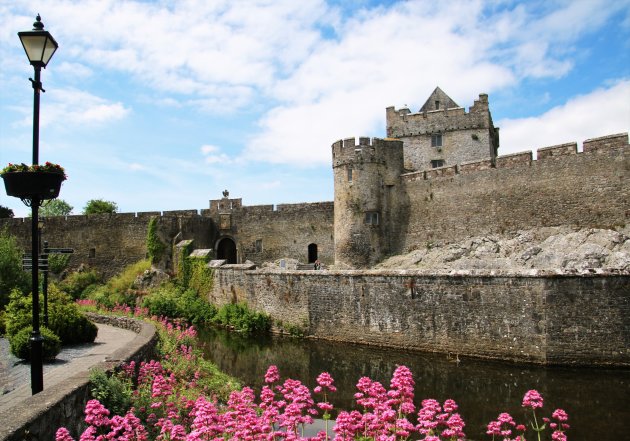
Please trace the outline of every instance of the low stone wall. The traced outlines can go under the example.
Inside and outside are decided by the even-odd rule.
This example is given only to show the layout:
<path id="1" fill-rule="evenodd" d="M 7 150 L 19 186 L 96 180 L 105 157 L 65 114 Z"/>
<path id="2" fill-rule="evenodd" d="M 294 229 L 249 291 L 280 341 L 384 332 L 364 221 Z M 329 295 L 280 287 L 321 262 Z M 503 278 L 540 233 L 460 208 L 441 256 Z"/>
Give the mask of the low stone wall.
<path id="1" fill-rule="evenodd" d="M 254 309 L 265 312 L 285 324 L 306 325 L 309 335 L 320 338 L 417 350 L 542 364 L 630 366 L 630 329 L 627 324 L 630 313 L 630 274 L 531 271 L 527 273 L 513 274 L 484 271 L 463 271 L 445 274 L 429 274 L 418 271 L 253 271 L 223 270 L 219 268 L 215 270 L 215 283 L 208 299 L 219 304 L 236 301 L 246 301 Z"/>
<path id="2" fill-rule="evenodd" d="M 90 397 L 89 392 L 89 372 L 79 372 L 60 383 L 45 389 L 41 392 L 28 398 L 0 415 L 0 441 L 18 441 L 31 440 L 50 441 L 55 439 L 56 430 L 60 427 L 66 427 L 74 436 L 78 436 L 85 428 L 83 411 Z M 139 362 L 150 357 L 157 342 L 156 328 L 152 324 L 125 317 L 113 317 L 88 314 L 90 319 L 96 322 L 131 330 L 138 334 L 128 346 L 109 355 L 106 360 L 93 367 L 110 372 L 119 369 L 122 363 L 133 360 Z"/>

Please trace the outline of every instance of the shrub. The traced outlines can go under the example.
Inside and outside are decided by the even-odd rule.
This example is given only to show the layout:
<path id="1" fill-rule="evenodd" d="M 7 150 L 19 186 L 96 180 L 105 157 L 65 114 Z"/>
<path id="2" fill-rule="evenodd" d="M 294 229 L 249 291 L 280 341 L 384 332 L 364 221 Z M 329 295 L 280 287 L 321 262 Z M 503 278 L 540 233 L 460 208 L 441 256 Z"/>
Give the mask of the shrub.
<path id="1" fill-rule="evenodd" d="M 12 354 L 21 359 L 30 361 L 31 351 L 30 339 L 32 332 L 32 326 L 25 327 L 13 335 L 9 336 L 10 350 Z M 43 358 L 46 360 L 52 360 L 58 355 L 61 349 L 61 340 L 51 330 L 45 327 L 40 327 L 40 333 L 44 339 L 43 344 Z"/>
<path id="2" fill-rule="evenodd" d="M 59 285 L 60 288 L 67 293 L 74 299 L 84 298 L 85 291 L 90 287 L 92 287 L 100 283 L 100 278 L 95 270 L 91 270 L 87 271 L 78 271 L 70 273 Z"/>
<path id="3" fill-rule="evenodd" d="M 4 310 L 0 310 L 0 336 L 4 336 L 6 332 L 6 313 Z"/>
<path id="4" fill-rule="evenodd" d="M 246 333 L 257 333 L 268 332 L 271 326 L 271 318 L 267 315 L 262 313 L 251 311 L 245 303 L 224 304 L 218 311 L 214 319 L 214 322 L 225 326 L 232 327 L 236 330 Z"/>
<path id="5" fill-rule="evenodd" d="M 21 261 L 21 256 L 22 252 L 17 247 L 14 237 L 8 234 L 7 229 L 0 229 L 0 309 L 9 302 L 10 293 L 15 289 L 25 292 L 27 290 L 29 278 L 27 273 L 22 270 Z"/>
<path id="6" fill-rule="evenodd" d="M 48 261 L 49 269 L 51 273 L 57 275 L 61 274 L 61 272 L 65 270 L 68 264 L 70 258 L 70 254 L 48 254 Z"/>
<path id="7" fill-rule="evenodd" d="M 6 308 L 6 316 L 5 321 L 6 325 L 6 334 L 9 336 L 15 335 L 19 331 L 32 324 L 32 304 L 31 295 L 24 294 L 20 291 L 14 288 L 9 297 L 9 302 Z"/>
<path id="8" fill-rule="evenodd" d="M 212 321 L 216 313 L 216 308 L 200 297 L 194 290 L 190 289 L 185 290 L 172 284 L 167 284 L 153 291 L 143 299 L 142 306 L 148 308 L 151 315 L 173 318 L 183 318 L 188 322 L 194 324 L 206 323 Z"/>
<path id="9" fill-rule="evenodd" d="M 116 415 L 125 415 L 131 406 L 132 383 L 127 379 L 122 379 L 121 376 L 115 374 L 111 376 L 101 369 L 93 369 L 90 373 L 90 392 L 93 398 L 99 400 L 102 404 Z"/>
<path id="10" fill-rule="evenodd" d="M 81 313 L 69 295 L 59 289 L 54 285 L 50 285 L 48 294 L 49 326 L 54 333 L 59 336 L 63 344 L 68 344 L 88 342 L 93 342 L 96 336 L 97 330 L 96 326 Z M 10 336 L 15 334 L 22 329 L 32 324 L 32 305 L 31 296 L 22 294 L 18 291 L 14 291 L 6 311 L 6 333 Z M 40 295 L 40 323 L 43 323 L 43 295 Z"/>
<path id="11" fill-rule="evenodd" d="M 90 343 L 94 341 L 97 335 L 98 330 L 97 326 L 81 313 L 76 305 L 72 303 L 66 304 L 56 304 L 49 305 L 49 327 L 60 338 L 61 342 L 65 345 L 80 343 Z"/>

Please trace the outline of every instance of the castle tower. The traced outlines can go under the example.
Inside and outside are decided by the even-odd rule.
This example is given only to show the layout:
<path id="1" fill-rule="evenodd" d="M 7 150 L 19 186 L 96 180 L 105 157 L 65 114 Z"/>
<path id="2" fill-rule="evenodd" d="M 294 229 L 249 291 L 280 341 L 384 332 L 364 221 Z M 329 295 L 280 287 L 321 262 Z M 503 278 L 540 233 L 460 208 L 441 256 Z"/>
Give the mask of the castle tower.
<path id="1" fill-rule="evenodd" d="M 470 108 L 468 113 L 437 86 L 418 113 L 412 113 L 407 107 L 397 110 L 393 107 L 387 107 L 386 112 L 387 137 L 403 140 L 404 146 L 405 168 L 409 171 L 417 171 L 481 160 L 495 160 L 499 145 L 499 128 L 494 127 L 490 112 L 487 94 L 481 94 Z"/>
<path id="2" fill-rule="evenodd" d="M 393 248 L 394 233 L 398 225 L 397 218 L 401 203 L 399 199 L 402 195 L 399 190 L 400 176 L 403 171 L 403 143 L 397 140 L 360 138 L 357 146 L 353 137 L 342 141 L 335 142 L 332 146 L 334 185 L 334 228 L 335 266 L 355 268 L 368 267 L 382 260 Z"/>

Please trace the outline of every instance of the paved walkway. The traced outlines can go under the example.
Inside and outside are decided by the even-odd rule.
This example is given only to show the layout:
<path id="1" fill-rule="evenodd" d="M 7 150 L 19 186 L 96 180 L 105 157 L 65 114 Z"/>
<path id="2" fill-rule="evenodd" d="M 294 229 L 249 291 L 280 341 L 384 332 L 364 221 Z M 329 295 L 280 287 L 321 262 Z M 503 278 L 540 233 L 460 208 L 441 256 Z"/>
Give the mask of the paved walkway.
<path id="1" fill-rule="evenodd" d="M 54 362 L 44 363 L 44 390 L 81 371 L 85 371 L 99 362 L 104 361 L 107 356 L 128 344 L 138 335 L 132 331 L 97 323 L 98 329 L 97 337 L 94 343 L 78 345 L 63 349 Z M 7 339 L 0 339 L 0 412 L 9 409 L 19 402 L 31 396 L 30 375 L 30 364 L 22 362 L 10 353 Z"/>

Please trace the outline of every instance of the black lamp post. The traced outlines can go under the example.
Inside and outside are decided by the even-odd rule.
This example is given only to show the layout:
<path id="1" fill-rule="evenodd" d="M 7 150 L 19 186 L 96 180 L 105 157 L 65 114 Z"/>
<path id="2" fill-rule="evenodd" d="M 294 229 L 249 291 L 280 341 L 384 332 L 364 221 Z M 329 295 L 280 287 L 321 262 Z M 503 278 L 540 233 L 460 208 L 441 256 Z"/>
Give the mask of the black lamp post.
<path id="1" fill-rule="evenodd" d="M 34 80 L 30 79 L 34 92 L 33 141 L 33 165 L 37 165 L 39 161 L 39 121 L 40 91 L 45 92 L 40 81 L 41 68 L 46 66 L 59 46 L 48 31 L 44 31 L 44 26 L 38 13 L 32 31 L 19 32 L 18 35 L 35 73 Z M 38 211 L 41 201 L 40 196 L 35 196 L 30 201 L 32 212 L 31 224 L 32 242 L 31 254 L 32 264 L 32 325 L 33 329 L 31 337 L 31 387 L 33 396 L 43 390 L 43 339 L 40 332 L 39 315 L 39 284 L 38 275 L 39 269 L 38 265 L 39 251 Z"/>

